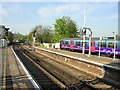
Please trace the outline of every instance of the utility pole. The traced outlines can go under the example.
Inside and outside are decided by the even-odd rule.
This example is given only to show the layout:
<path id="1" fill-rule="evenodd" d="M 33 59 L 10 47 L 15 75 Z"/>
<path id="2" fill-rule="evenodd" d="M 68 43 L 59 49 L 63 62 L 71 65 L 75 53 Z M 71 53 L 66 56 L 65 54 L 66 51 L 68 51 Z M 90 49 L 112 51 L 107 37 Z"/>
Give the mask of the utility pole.
<path id="1" fill-rule="evenodd" d="M 113 58 L 115 61 L 115 57 L 116 45 L 116 36 L 115 32 L 113 32 L 114 36 L 114 54 Z"/>
<path id="2" fill-rule="evenodd" d="M 88 29 L 90 33 L 89 34 L 89 53 L 88 58 L 91 54 L 91 44 L 92 34 L 92 30 L 89 28 L 83 28 L 84 31 L 85 29 L 85 34 L 86 36 L 86 32 Z"/>
<path id="3" fill-rule="evenodd" d="M 99 57 L 100 59 L 100 55 L 101 45 L 102 37 L 100 37 L 99 48 Z"/>
<path id="4" fill-rule="evenodd" d="M 83 28 L 83 52 L 81 53 L 85 54 L 85 41 L 86 33 L 86 29 Z M 86 0 L 85 0 L 84 7 L 84 23 L 83 27 L 86 27 Z"/>
<path id="5" fill-rule="evenodd" d="M 91 45 L 92 33 L 91 29 L 89 28 L 90 33 L 89 36 L 89 57 L 91 54 Z"/>

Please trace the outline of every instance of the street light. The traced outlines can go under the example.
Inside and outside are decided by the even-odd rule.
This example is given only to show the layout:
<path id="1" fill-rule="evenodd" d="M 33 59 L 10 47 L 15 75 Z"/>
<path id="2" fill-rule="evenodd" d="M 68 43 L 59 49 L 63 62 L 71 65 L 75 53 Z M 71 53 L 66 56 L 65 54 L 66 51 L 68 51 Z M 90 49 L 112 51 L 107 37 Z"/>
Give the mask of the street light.
<path id="1" fill-rule="evenodd" d="M 85 41 L 86 33 L 86 29 L 83 28 L 83 52 L 81 53 L 85 54 Z M 84 23 L 83 27 L 86 27 L 86 0 L 85 0 L 84 7 Z"/>
<path id="2" fill-rule="evenodd" d="M 81 53 L 85 54 L 85 40 L 86 34 L 86 30 L 87 29 L 83 28 L 83 52 Z"/>
<path id="3" fill-rule="evenodd" d="M 116 36 L 115 32 L 111 32 L 114 34 L 114 54 L 113 58 L 115 61 L 115 55 L 116 43 Z"/>

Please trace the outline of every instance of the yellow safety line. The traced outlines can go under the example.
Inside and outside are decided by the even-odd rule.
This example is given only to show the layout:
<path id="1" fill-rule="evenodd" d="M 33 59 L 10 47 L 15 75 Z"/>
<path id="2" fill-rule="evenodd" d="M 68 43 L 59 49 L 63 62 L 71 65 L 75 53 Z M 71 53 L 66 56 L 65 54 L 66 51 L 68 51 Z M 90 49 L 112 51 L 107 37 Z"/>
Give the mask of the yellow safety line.
<path id="1" fill-rule="evenodd" d="M 3 82 L 2 89 L 5 89 L 6 87 L 6 57 L 5 53 L 6 55 L 6 51 L 5 49 L 4 58 L 4 65 L 3 63 L 4 66 L 3 71 L 4 69 L 3 73 L 4 71 L 3 76 Z"/>

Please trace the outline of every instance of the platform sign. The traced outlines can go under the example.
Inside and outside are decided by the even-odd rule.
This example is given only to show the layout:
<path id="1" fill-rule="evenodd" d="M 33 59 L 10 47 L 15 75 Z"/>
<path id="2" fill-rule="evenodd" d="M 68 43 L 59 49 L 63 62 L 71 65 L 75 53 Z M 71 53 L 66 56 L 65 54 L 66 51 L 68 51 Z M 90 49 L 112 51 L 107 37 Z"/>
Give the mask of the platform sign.
<path id="1" fill-rule="evenodd" d="M 109 39 L 114 39 L 114 37 L 103 37 L 102 39 L 104 40 Z"/>
<path id="2" fill-rule="evenodd" d="M 107 39 L 107 37 L 102 37 L 103 40 Z"/>
<path id="3" fill-rule="evenodd" d="M 114 37 L 106 37 L 109 39 L 114 39 Z"/>

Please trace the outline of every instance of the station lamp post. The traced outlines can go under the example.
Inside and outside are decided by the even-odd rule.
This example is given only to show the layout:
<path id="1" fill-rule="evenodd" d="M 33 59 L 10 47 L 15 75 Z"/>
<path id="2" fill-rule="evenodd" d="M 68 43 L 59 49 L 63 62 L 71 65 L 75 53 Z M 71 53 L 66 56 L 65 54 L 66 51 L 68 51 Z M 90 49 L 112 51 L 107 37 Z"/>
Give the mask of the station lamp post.
<path id="1" fill-rule="evenodd" d="M 91 44 L 92 34 L 92 30 L 89 28 L 84 27 L 83 30 L 83 36 L 84 34 L 83 39 L 83 55 L 85 52 L 85 38 L 87 30 L 90 32 L 89 37 L 89 55 L 88 56 L 92 55 L 91 54 Z"/>
<path id="2" fill-rule="evenodd" d="M 82 31 L 83 33 L 83 49 L 82 53 L 85 54 L 85 41 L 86 33 L 86 29 L 84 27 Z"/>
<path id="3" fill-rule="evenodd" d="M 113 58 L 115 61 L 115 55 L 116 43 L 116 36 L 115 32 L 111 32 L 114 34 L 114 54 Z"/>

